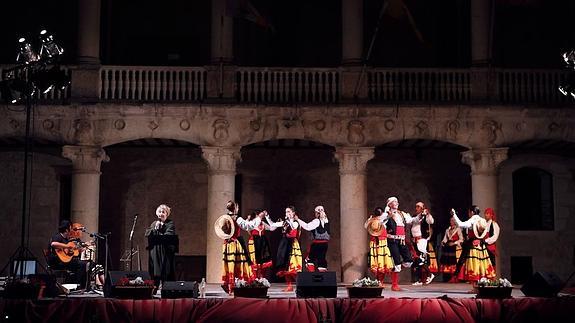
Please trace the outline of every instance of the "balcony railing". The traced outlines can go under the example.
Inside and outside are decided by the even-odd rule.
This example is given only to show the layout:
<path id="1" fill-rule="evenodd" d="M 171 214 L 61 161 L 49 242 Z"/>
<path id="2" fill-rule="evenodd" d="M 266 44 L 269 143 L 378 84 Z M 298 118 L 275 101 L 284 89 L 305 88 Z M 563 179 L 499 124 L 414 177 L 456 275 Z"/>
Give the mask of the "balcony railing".
<path id="1" fill-rule="evenodd" d="M 236 75 L 235 98 L 240 103 L 303 103 L 318 104 L 335 103 L 339 101 L 340 95 L 340 79 L 339 70 L 314 68 L 305 69 L 301 68 L 251 68 L 241 67 L 237 69 Z"/>
<path id="2" fill-rule="evenodd" d="M 568 103 L 573 102 L 572 98 L 563 95 L 559 92 L 558 87 L 567 78 L 568 71 L 560 70 L 515 70 L 507 69 L 505 70 L 499 70 L 497 74 L 497 84 L 498 82 L 497 97 L 501 103 L 523 103 L 528 104 L 533 103 L 541 104 Z"/>
<path id="3" fill-rule="evenodd" d="M 65 70 L 72 75 L 72 88 L 64 91 L 53 90 L 46 94 L 36 94 L 41 103 L 60 103 L 64 100 L 72 101 L 81 96 L 75 96 L 74 88 L 82 89 L 94 88 L 92 101 L 125 102 L 204 102 L 209 99 L 216 103 L 220 100 L 240 104 L 341 104 L 358 99 L 362 104 L 470 104 L 479 103 L 502 104 L 526 104 L 574 106 L 574 100 L 561 94 L 557 88 L 566 78 L 568 70 L 485 69 L 391 68 L 367 68 L 361 77 L 357 69 L 335 68 L 269 68 L 228 66 L 222 69 L 215 67 L 158 67 L 136 66 L 102 66 L 96 73 L 99 84 L 74 84 L 74 74 L 78 67 L 71 67 Z M 355 99 L 352 94 L 356 92 L 360 95 Z M 10 66 L 0 66 L 0 71 Z"/>
<path id="4" fill-rule="evenodd" d="M 49 91 L 45 93 L 41 93 L 40 91 L 34 91 L 32 98 L 38 102 L 43 103 L 60 103 L 64 101 L 70 97 L 71 93 L 70 87 L 65 88 L 64 90 L 54 87 L 52 87 Z M 0 65 L 0 81 L 3 81 L 4 72 L 12 69 L 15 65 Z M 70 69 L 66 66 L 60 66 L 66 75 L 70 76 Z M 5 99 L 1 96 L 4 94 L 0 92 L 0 103 Z M 22 75 L 17 76 L 22 78 Z M 21 73 L 24 70 L 20 70 Z"/>
<path id="5" fill-rule="evenodd" d="M 465 102 L 470 100 L 471 96 L 471 71 L 467 69 L 415 69 L 407 68 L 405 69 L 373 69 L 368 72 L 368 95 L 371 102 Z"/>
<path id="6" fill-rule="evenodd" d="M 101 75 L 101 92 L 100 99 L 105 100 L 152 101 L 201 101 L 206 98 L 207 88 L 207 78 L 206 69 L 199 67 L 153 67 L 131 66 L 103 66 L 100 71 Z"/>

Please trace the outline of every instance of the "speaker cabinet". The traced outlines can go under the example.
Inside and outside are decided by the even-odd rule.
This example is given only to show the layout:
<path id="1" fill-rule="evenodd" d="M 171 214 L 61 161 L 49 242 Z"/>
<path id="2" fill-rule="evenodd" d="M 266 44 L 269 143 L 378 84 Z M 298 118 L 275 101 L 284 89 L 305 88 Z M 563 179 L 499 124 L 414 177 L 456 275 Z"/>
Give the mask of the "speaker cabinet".
<path id="1" fill-rule="evenodd" d="M 107 297 L 134 298 L 134 299 L 145 298 L 151 298 L 151 291 L 149 297 L 147 295 L 147 291 L 143 290 L 146 288 L 138 288 L 134 287 L 134 289 L 126 288 L 130 286 L 118 286 L 120 281 L 123 279 L 127 279 L 132 280 L 140 276 L 144 280 L 151 280 L 150 272 L 144 271 L 109 271 L 105 279 L 104 292 L 104 296 Z"/>
<path id="2" fill-rule="evenodd" d="M 171 299 L 180 298 L 198 298 L 199 290 L 197 282 L 193 281 L 167 281 L 162 283 L 161 296 L 163 298 Z"/>
<path id="3" fill-rule="evenodd" d="M 558 276 L 553 273 L 549 272 L 537 272 L 522 286 L 521 290 L 526 296 L 533 297 L 555 297 L 559 291 L 563 288 L 563 282 Z"/>
<path id="4" fill-rule="evenodd" d="M 297 282 L 296 293 L 297 297 L 305 298 L 308 297 L 317 297 L 336 298 L 337 294 L 336 272 L 300 272 L 297 276 Z"/>

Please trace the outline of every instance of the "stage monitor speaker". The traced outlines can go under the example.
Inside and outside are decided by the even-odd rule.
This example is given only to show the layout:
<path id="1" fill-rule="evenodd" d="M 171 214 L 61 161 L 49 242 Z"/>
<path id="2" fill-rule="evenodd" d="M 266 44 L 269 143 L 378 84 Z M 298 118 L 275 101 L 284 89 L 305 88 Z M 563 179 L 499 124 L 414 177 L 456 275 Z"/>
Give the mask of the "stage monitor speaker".
<path id="1" fill-rule="evenodd" d="M 296 295 L 303 298 L 310 297 L 317 297 L 336 298 L 337 294 L 336 272 L 331 271 L 327 272 L 301 272 L 297 274 Z"/>
<path id="2" fill-rule="evenodd" d="M 194 281 L 167 281 L 162 283 L 161 296 L 163 298 L 171 299 L 180 298 L 198 298 L 199 292 L 198 284 Z"/>
<path id="3" fill-rule="evenodd" d="M 558 276 L 553 273 L 549 272 L 537 272 L 522 286 L 521 290 L 526 296 L 533 297 L 555 297 L 559 291 L 563 288 L 563 282 Z"/>
<path id="4" fill-rule="evenodd" d="M 151 280 L 151 277 L 148 271 L 109 271 L 105 278 L 104 293 L 104 297 L 118 297 L 114 288 L 115 286 L 119 285 L 119 281 L 124 278 L 131 280 L 136 279 L 134 278 L 140 277 L 144 280 Z"/>

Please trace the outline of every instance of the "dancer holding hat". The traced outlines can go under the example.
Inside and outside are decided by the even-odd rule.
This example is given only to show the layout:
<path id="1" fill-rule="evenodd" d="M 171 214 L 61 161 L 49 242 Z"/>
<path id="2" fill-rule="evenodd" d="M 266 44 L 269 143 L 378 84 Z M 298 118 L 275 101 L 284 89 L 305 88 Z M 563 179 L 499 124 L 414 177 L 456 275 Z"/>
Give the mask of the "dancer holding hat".
<path id="1" fill-rule="evenodd" d="M 367 220 L 364 225 L 370 235 L 369 255 L 368 259 L 369 263 L 369 270 L 373 273 L 383 288 L 385 275 L 389 273 L 393 270 L 394 266 L 393 260 L 387 242 L 387 232 L 385 228 L 385 224 L 380 221 L 379 217 L 384 213 L 384 209 L 381 207 L 376 207 L 373 214 Z"/>
<path id="2" fill-rule="evenodd" d="M 223 254 L 223 269 L 224 273 L 222 279 L 223 282 L 222 287 L 227 293 L 232 294 L 236 278 L 242 279 L 249 282 L 255 278 L 252 271 L 251 263 L 245 242 L 240 234 L 241 232 L 240 228 L 246 231 L 252 230 L 259 226 L 261 219 L 257 217 L 250 221 L 244 219 L 238 216 L 239 206 L 235 201 L 228 201 L 226 205 L 227 213 L 223 215 L 216 221 L 215 226 L 216 235 L 225 240 L 222 248 Z"/>

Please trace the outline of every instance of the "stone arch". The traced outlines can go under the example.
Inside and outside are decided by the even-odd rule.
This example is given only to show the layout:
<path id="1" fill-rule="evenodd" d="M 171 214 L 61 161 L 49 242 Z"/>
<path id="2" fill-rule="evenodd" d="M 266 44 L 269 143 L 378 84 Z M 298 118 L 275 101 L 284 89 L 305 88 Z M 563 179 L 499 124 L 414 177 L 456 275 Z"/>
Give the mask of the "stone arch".
<path id="1" fill-rule="evenodd" d="M 134 236 L 134 246 L 139 245 L 143 256 L 142 261 L 143 268 L 147 268 L 148 261 L 146 252 L 142 251 L 147 242 L 143 232 L 155 218 L 155 208 L 160 204 L 168 204 L 172 209 L 172 217 L 176 225 L 176 231 L 180 238 L 180 256 L 205 255 L 206 228 L 207 178 L 207 166 L 202 157 L 200 146 L 194 143 L 169 137 L 160 138 L 155 137 L 139 137 L 109 145 L 104 148 L 110 157 L 110 161 L 102 164 L 100 227 L 118 237 L 113 248 L 111 248 L 113 259 L 119 259 L 128 242 L 125 233 L 132 225 L 134 214 L 138 214 L 138 223 Z"/>
<path id="2" fill-rule="evenodd" d="M 443 238 L 442 234 L 449 224 L 449 211 L 452 207 L 458 210 L 465 210 L 471 203 L 471 180 L 469 166 L 461 162 L 461 152 L 466 151 L 467 147 L 451 143 L 446 141 L 432 140 L 418 138 L 392 141 L 375 147 L 375 156 L 368 164 L 367 172 L 368 202 L 370 211 L 376 206 L 385 206 L 386 199 L 391 196 L 397 196 L 400 202 L 400 209 L 413 214 L 415 203 L 421 201 L 425 203 L 435 217 L 434 238 L 439 237 Z"/>
<path id="3" fill-rule="evenodd" d="M 198 141 L 191 140 L 187 137 L 181 136 L 144 136 L 140 134 L 135 134 L 130 136 L 109 138 L 100 145 L 104 148 L 114 146 L 120 146 L 125 145 L 131 143 L 136 143 L 140 142 L 144 146 L 152 147 L 155 146 L 170 145 L 170 141 L 178 146 L 188 146 L 192 147 L 194 146 L 198 147 L 202 144 Z M 164 142 L 162 145 L 162 141 Z"/>

